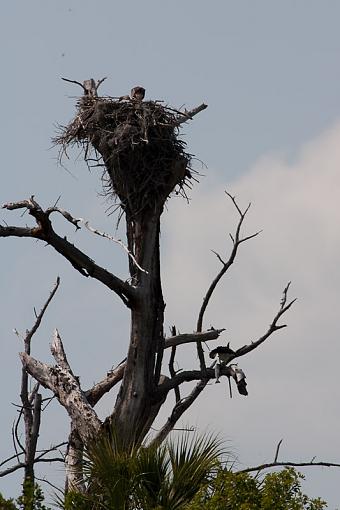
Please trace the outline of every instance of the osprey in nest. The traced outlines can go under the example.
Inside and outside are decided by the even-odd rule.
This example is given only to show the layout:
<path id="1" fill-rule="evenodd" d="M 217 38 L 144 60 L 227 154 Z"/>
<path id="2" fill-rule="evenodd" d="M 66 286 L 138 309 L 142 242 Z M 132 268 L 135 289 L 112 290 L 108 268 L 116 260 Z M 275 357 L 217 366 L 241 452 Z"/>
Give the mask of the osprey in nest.
<path id="1" fill-rule="evenodd" d="M 145 95 L 145 90 L 144 88 L 140 86 L 137 86 L 131 89 L 131 91 L 130 96 L 132 100 L 142 101 L 144 99 Z"/>
<path id="2" fill-rule="evenodd" d="M 144 88 L 140 86 L 136 86 L 131 89 L 130 95 L 126 95 L 122 96 L 119 97 L 119 101 L 132 101 L 130 100 L 138 102 L 144 101 L 143 100 L 145 96 L 145 90 Z"/>

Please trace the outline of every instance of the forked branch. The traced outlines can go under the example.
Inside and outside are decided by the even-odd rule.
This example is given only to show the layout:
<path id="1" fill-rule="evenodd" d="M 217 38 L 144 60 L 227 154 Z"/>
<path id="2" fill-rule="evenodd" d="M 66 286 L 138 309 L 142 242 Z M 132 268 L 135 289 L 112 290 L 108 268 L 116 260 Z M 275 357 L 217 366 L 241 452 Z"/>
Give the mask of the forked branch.
<path id="1" fill-rule="evenodd" d="M 273 462 L 265 463 L 257 466 L 251 467 L 246 468 L 235 472 L 237 474 L 241 473 L 254 472 L 259 472 L 266 469 L 278 467 L 308 467 L 313 466 L 336 467 L 340 467 L 340 463 L 335 463 L 323 461 L 315 461 L 315 456 L 311 461 L 307 462 L 278 461 L 278 456 L 281 445 L 283 440 L 281 439 L 277 445 L 274 460 Z"/>
<path id="2" fill-rule="evenodd" d="M 185 382 L 197 380 L 199 381 L 192 390 L 188 396 L 176 402 L 171 414 L 164 425 L 157 434 L 152 442 L 154 444 L 160 444 L 166 438 L 185 411 L 189 408 L 202 392 L 210 380 L 215 378 L 215 373 L 212 366 L 202 371 L 184 371 L 174 375 L 171 379 L 165 380 L 160 389 L 166 393 Z M 279 309 L 277 313 L 274 317 L 266 333 L 256 341 L 242 347 L 235 351 L 235 355 L 230 357 L 229 362 L 238 357 L 245 355 L 258 347 L 275 332 L 287 326 L 285 325 L 279 325 L 278 322 L 280 318 L 292 305 L 295 301 L 295 299 L 289 302 L 287 296 L 290 283 L 288 283 L 283 292 L 283 296 L 281 300 Z M 222 366 L 220 374 L 229 377 L 233 377 L 233 374 L 230 372 L 231 366 Z"/>
<path id="3" fill-rule="evenodd" d="M 240 244 L 258 235 L 260 231 L 256 232 L 253 234 L 242 238 L 240 234 L 242 225 L 246 215 L 250 207 L 250 203 L 244 211 L 242 211 L 233 196 L 227 192 L 225 192 L 232 201 L 240 217 L 236 229 L 234 236 L 230 235 L 233 245 L 230 255 L 227 261 L 224 261 L 218 253 L 214 252 L 222 264 L 222 268 L 217 275 L 212 281 L 204 298 L 198 316 L 197 324 L 196 328 L 198 332 L 202 331 L 204 315 L 213 293 L 218 284 L 233 263 L 237 254 Z M 206 369 L 205 359 L 201 342 L 197 342 L 197 353 L 199 358 L 201 371 L 204 373 Z"/>
<path id="4" fill-rule="evenodd" d="M 68 260 L 76 270 L 80 272 L 83 276 L 91 277 L 101 282 L 119 296 L 126 306 L 131 307 L 135 297 L 135 293 L 133 287 L 102 267 L 96 264 L 93 260 L 67 240 L 66 237 L 60 237 L 54 230 L 50 218 L 51 212 L 58 212 L 78 228 L 77 220 L 68 212 L 58 208 L 52 207 L 44 211 L 32 196 L 30 199 L 21 201 L 4 204 L 2 207 L 8 210 L 27 209 L 30 215 L 34 217 L 37 225 L 33 227 L 0 226 L 0 237 L 7 237 L 11 236 L 36 238 L 44 241 L 51 246 Z"/>
<path id="5" fill-rule="evenodd" d="M 233 196 L 227 192 L 224 193 L 231 199 L 239 215 L 239 221 L 234 235 L 230 235 L 232 242 L 232 249 L 227 261 L 224 261 L 220 255 L 214 252 L 222 264 L 222 268 L 211 283 L 203 300 L 203 302 L 199 312 L 197 323 L 197 331 L 201 331 L 205 312 L 215 289 L 222 278 L 234 262 L 239 248 L 240 244 L 257 236 L 262 231 L 258 231 L 248 236 L 241 238 L 241 227 L 251 204 L 248 205 L 244 211 L 241 210 Z"/>
<path id="6" fill-rule="evenodd" d="M 165 423 L 162 427 L 158 432 L 151 442 L 150 446 L 159 446 L 166 438 L 169 434 L 174 428 L 177 422 L 184 413 L 193 403 L 205 388 L 209 380 L 210 379 L 206 378 L 200 380 L 195 386 L 189 395 L 176 403 L 170 415 Z"/>
<path id="7" fill-rule="evenodd" d="M 84 95 L 86 96 L 87 95 L 93 97 L 97 97 L 98 95 L 98 89 L 101 84 L 108 78 L 106 77 L 105 77 L 99 80 L 98 79 L 96 83 L 94 79 L 92 79 L 86 80 L 82 83 L 78 81 L 65 78 L 60 78 L 64 81 L 76 84 L 82 87 Z"/>
<path id="8" fill-rule="evenodd" d="M 279 320 L 286 311 L 288 311 L 293 304 L 296 300 L 296 298 L 288 302 L 287 301 L 287 295 L 289 287 L 291 282 L 289 282 L 283 291 L 283 295 L 280 303 L 280 307 L 277 313 L 271 323 L 266 333 L 257 340 L 236 350 L 234 358 L 240 357 L 250 352 L 255 349 L 260 345 L 270 336 L 275 332 L 288 326 L 285 324 L 278 324 Z"/>
<path id="9" fill-rule="evenodd" d="M 39 392 L 39 383 L 35 385 L 32 391 L 29 391 L 29 381 L 28 374 L 25 368 L 22 368 L 20 397 L 22 405 L 19 414 L 13 429 L 13 438 L 16 455 L 11 457 L 2 463 L 2 465 L 16 457 L 18 461 L 17 464 L 0 472 L 0 476 L 4 476 L 10 472 L 13 472 L 23 467 L 25 471 L 25 480 L 29 480 L 34 484 L 34 464 L 40 460 L 45 454 L 56 449 L 53 447 L 45 451 L 36 458 L 37 447 L 37 443 L 40 431 L 40 426 L 42 407 L 42 396 Z M 27 330 L 23 339 L 25 354 L 30 356 L 31 348 L 31 342 L 33 337 L 40 325 L 44 315 L 58 288 L 61 280 L 58 277 L 47 300 L 38 314 L 35 313 L 36 319 L 31 329 Z M 18 428 L 22 418 L 23 418 L 25 430 L 25 447 L 21 444 L 18 434 Z M 21 450 L 19 454 L 15 443 L 16 441 Z M 19 461 L 20 455 L 24 455 L 24 461 Z M 19 333 L 15 330 L 16 334 L 20 337 Z"/>
<path id="10" fill-rule="evenodd" d="M 69 365 L 58 331 L 55 331 L 51 349 L 52 354 L 57 362 L 57 366 L 51 366 L 41 362 L 24 353 L 20 353 L 20 358 L 25 369 L 43 386 L 51 390 L 68 413 L 73 423 L 82 435 L 81 438 L 84 441 L 94 436 L 99 430 L 101 426 L 101 422 L 86 397 L 80 386 L 79 378 L 74 375 Z"/>

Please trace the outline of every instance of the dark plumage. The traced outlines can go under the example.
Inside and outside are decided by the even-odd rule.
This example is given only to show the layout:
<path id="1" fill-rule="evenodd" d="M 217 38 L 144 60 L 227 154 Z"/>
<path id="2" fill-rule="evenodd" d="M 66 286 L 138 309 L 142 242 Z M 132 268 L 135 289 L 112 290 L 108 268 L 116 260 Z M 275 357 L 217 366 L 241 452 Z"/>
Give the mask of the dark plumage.
<path id="1" fill-rule="evenodd" d="M 228 342 L 227 346 L 219 346 L 212 350 L 209 354 L 210 358 L 213 359 L 218 355 L 220 360 L 221 361 L 226 364 L 234 358 L 235 352 L 230 347 L 230 343 Z"/>
<path id="2" fill-rule="evenodd" d="M 130 95 L 131 99 L 139 101 L 141 101 L 144 99 L 145 95 L 145 90 L 144 88 L 140 86 L 137 86 L 133 88 L 132 87 Z"/>

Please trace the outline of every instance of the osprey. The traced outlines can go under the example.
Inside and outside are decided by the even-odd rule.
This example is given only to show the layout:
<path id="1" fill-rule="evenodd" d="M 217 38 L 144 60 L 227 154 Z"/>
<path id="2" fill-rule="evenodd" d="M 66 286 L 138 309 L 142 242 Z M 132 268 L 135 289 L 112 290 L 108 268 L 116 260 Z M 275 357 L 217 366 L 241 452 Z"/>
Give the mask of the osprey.
<path id="1" fill-rule="evenodd" d="M 209 358 L 214 359 L 218 354 L 219 360 L 225 364 L 229 363 L 235 356 L 235 351 L 233 351 L 230 347 L 230 342 L 228 342 L 227 346 L 219 346 L 211 351 L 209 354 Z"/>
<path id="2" fill-rule="evenodd" d="M 131 89 L 131 91 L 130 96 L 132 100 L 142 101 L 144 99 L 145 95 L 145 90 L 144 88 L 140 86 L 137 86 Z"/>
<path id="3" fill-rule="evenodd" d="M 247 386 L 246 377 L 242 369 L 238 367 L 237 363 L 236 365 L 231 365 L 229 366 L 233 369 L 234 373 L 233 377 L 237 385 L 239 393 L 247 397 L 248 393 L 246 386 Z"/>

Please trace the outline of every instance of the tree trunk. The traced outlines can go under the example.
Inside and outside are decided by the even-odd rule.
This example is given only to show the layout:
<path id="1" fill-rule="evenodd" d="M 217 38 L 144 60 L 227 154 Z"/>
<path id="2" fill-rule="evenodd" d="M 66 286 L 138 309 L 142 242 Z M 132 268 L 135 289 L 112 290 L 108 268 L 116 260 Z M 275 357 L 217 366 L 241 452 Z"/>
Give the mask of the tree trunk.
<path id="1" fill-rule="evenodd" d="M 138 263 L 146 272 L 139 271 L 130 260 L 130 271 L 132 283 L 136 288 L 138 297 L 131 310 L 131 322 L 130 345 L 123 380 L 114 411 L 114 421 L 118 431 L 121 430 L 125 440 L 132 441 L 140 443 L 148 431 L 158 412 L 164 398 L 157 397 L 157 387 L 160 376 L 160 369 L 164 346 L 163 324 L 165 307 L 161 288 L 159 236 L 160 232 L 160 214 L 157 210 L 153 212 L 149 211 L 134 217 L 127 212 L 126 216 L 128 244 L 129 249 L 134 255 Z"/>
<path id="2" fill-rule="evenodd" d="M 72 422 L 71 427 L 71 432 L 69 436 L 68 443 L 67 452 L 65 460 L 65 469 L 66 473 L 65 484 L 65 494 L 71 490 L 81 492 L 85 492 L 85 484 L 83 474 L 83 453 L 84 445 L 74 424 Z"/>

